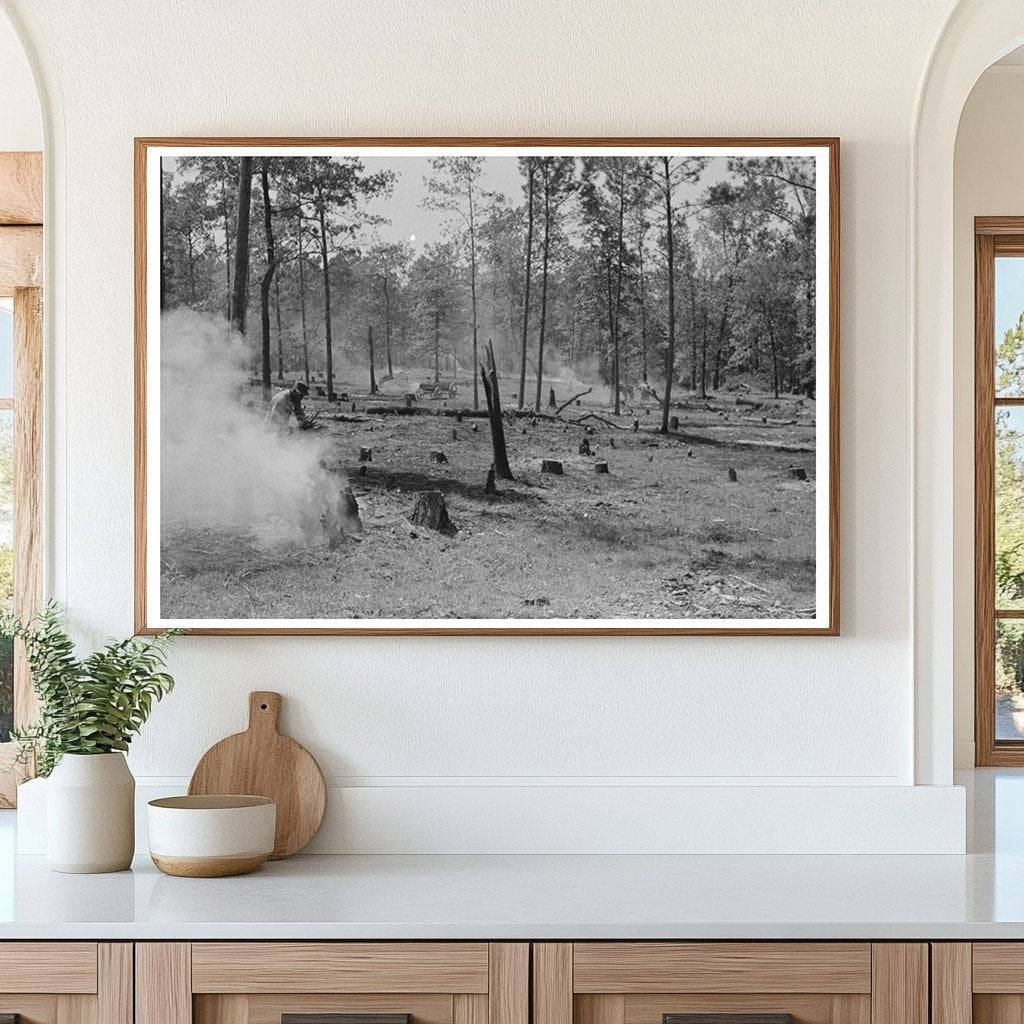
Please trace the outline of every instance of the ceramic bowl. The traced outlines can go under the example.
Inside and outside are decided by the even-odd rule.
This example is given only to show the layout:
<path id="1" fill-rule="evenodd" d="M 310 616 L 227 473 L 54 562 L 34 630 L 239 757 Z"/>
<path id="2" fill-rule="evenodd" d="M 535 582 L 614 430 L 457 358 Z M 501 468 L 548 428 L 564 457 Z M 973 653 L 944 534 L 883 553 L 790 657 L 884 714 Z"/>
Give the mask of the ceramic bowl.
<path id="1" fill-rule="evenodd" d="M 264 797 L 240 795 L 198 795 L 162 798 L 150 801 L 147 810 L 150 852 L 154 865 L 167 874 L 186 877 L 221 877 L 248 873 L 260 867 L 270 857 L 274 846 L 276 821 L 275 801 Z"/>

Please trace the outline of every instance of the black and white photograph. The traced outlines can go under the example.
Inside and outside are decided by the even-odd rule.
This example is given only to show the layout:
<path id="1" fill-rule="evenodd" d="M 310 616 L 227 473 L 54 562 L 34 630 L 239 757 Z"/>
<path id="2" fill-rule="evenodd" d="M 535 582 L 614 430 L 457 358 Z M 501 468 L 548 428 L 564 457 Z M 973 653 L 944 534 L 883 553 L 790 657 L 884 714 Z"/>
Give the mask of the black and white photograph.
<path id="1" fill-rule="evenodd" d="M 138 595 L 143 629 L 264 632 L 819 632 L 837 631 L 836 501 L 837 144 L 829 140 L 679 144 L 669 140 L 544 143 L 261 143 L 237 140 L 141 140 L 137 200 L 139 335 Z"/>

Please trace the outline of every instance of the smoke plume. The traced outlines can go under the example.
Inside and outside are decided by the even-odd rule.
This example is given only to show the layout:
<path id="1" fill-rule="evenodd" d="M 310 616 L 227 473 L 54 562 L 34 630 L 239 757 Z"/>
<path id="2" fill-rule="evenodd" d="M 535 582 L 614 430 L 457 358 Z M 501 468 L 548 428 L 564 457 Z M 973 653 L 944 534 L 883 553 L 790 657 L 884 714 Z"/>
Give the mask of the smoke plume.
<path id="1" fill-rule="evenodd" d="M 324 510 L 336 508 L 344 479 L 326 470 L 327 443 L 311 432 L 279 431 L 265 423 L 266 404 L 261 390 L 250 386 L 250 354 L 243 337 L 218 318 L 181 308 L 161 316 L 161 439 L 161 516 L 163 529 L 204 528 L 228 531 L 246 536 L 262 547 L 309 539 L 318 533 Z"/>

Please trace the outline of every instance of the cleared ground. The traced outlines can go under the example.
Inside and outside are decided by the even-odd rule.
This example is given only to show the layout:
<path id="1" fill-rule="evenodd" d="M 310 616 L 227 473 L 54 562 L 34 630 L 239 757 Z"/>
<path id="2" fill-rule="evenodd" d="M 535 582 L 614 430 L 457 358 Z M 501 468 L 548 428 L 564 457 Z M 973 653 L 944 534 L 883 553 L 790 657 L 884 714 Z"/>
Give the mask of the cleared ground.
<path id="1" fill-rule="evenodd" d="M 610 414 L 608 388 L 596 388 L 553 419 L 545 382 L 543 418 L 518 417 L 505 425 L 514 482 L 499 481 L 497 497 L 483 493 L 492 451 L 488 420 L 457 411 L 472 410 L 472 384 L 460 379 L 456 398 L 417 398 L 414 415 L 396 412 L 428 373 L 410 373 L 382 383 L 380 396 L 367 396 L 365 380 L 336 382 L 345 399 L 333 404 L 313 393 L 305 404 L 320 430 L 308 433 L 310 444 L 329 441 L 328 467 L 349 480 L 363 523 L 363 536 L 331 548 L 322 537 L 261 548 L 240 522 L 237 531 L 165 529 L 162 548 L 162 612 L 171 618 L 800 618 L 814 615 L 814 402 L 739 391 L 704 399 L 680 392 L 676 433 L 659 435 L 660 415 L 655 398 L 631 401 L 618 418 Z M 446 536 L 409 522 L 418 491 L 441 490 L 457 534 Z M 589 385 L 555 379 L 556 402 L 561 403 Z M 515 382 L 501 382 L 504 410 L 515 411 Z M 562 476 L 540 472 L 543 458 L 562 461 Z M 359 463 L 360 448 L 371 449 L 372 461 Z M 433 451 L 442 451 L 447 462 L 431 461 Z M 262 403 L 258 387 L 245 400 Z M 595 472 L 598 462 L 608 463 L 608 475 Z M 585 438 L 593 454 L 578 454 Z"/>

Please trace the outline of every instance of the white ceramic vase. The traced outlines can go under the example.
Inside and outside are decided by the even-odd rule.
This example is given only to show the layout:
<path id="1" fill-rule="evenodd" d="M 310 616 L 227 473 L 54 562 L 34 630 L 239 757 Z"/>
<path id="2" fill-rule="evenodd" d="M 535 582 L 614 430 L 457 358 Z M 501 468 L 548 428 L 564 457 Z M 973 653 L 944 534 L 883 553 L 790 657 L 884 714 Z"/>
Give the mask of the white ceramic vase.
<path id="1" fill-rule="evenodd" d="M 47 861 L 51 870 L 69 873 L 100 873 L 124 870 L 130 867 L 134 853 L 134 817 L 135 781 L 121 752 L 90 755 L 65 754 L 47 780 Z"/>

